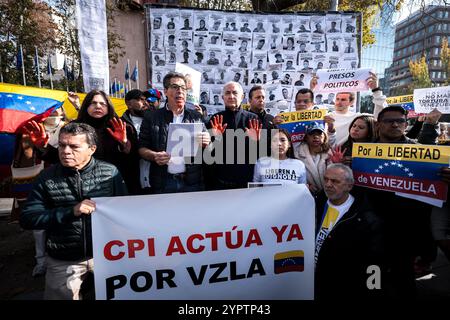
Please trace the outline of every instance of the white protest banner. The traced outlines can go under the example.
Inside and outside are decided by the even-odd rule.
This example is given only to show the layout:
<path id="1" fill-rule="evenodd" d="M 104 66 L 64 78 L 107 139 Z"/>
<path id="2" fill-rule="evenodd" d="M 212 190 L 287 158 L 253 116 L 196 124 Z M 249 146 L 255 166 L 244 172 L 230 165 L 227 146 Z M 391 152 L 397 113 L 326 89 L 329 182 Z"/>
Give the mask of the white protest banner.
<path id="1" fill-rule="evenodd" d="M 107 28 L 106 17 L 105 0 L 76 0 L 76 13 L 82 68 L 83 72 L 84 90 L 88 92 L 95 89 L 109 92 L 109 64 L 107 38 Z"/>
<path id="2" fill-rule="evenodd" d="M 93 249 L 94 253 L 96 298 L 101 300 L 146 299 L 158 300 L 163 299 L 240 299 L 299 299 L 312 300 L 314 295 L 314 200 L 305 185 L 293 185 L 262 188 L 125 197 L 96 198 L 96 211 L 92 216 Z"/>
<path id="3" fill-rule="evenodd" d="M 200 90 L 201 76 L 201 72 L 180 63 L 176 63 L 175 71 L 183 74 L 186 78 L 187 93 L 186 100 L 189 103 L 194 104 L 199 104 L 200 98 Z"/>
<path id="4" fill-rule="evenodd" d="M 362 69 L 349 69 L 345 70 L 329 69 L 319 69 L 316 74 L 318 79 L 318 83 L 314 91 L 317 92 L 334 92 L 338 91 L 353 92 L 365 91 L 369 89 L 366 80 L 370 77 L 370 73 L 373 70 L 369 68 L 364 68 Z"/>
<path id="5" fill-rule="evenodd" d="M 427 113 L 431 112 L 436 107 L 441 113 L 446 114 L 450 114 L 450 86 L 446 86 L 444 87 L 437 87 L 421 89 L 415 89 L 413 95 L 414 105 L 414 109 L 416 113 Z"/>
<path id="6" fill-rule="evenodd" d="M 169 127 L 166 152 L 172 156 L 185 157 L 192 157 L 196 155 L 198 151 L 199 146 L 199 142 L 198 138 L 197 138 L 202 131 L 203 127 L 203 123 L 170 123 Z"/>

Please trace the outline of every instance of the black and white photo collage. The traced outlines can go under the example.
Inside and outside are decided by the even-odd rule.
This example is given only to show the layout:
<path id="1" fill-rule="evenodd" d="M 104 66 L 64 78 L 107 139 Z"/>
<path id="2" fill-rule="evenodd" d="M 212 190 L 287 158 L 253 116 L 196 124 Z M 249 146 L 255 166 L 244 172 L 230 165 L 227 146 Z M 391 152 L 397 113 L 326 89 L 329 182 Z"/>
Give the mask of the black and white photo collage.
<path id="1" fill-rule="evenodd" d="M 243 87 L 246 94 L 253 85 L 259 84 L 267 87 L 266 104 L 269 109 L 280 101 L 286 110 L 293 108 L 296 91 L 303 87 L 309 87 L 311 77 L 317 69 L 358 68 L 359 64 L 356 19 L 356 15 L 348 13 L 315 15 L 275 15 L 267 15 L 214 11 L 151 7 L 148 15 L 152 82 L 155 87 L 163 89 L 162 80 L 165 74 L 175 69 L 176 62 L 186 64 L 202 73 L 200 103 L 206 106 L 210 112 L 223 110 L 222 90 L 223 84 L 229 81 L 238 81 Z M 325 97 L 321 103 L 333 104 Z"/>

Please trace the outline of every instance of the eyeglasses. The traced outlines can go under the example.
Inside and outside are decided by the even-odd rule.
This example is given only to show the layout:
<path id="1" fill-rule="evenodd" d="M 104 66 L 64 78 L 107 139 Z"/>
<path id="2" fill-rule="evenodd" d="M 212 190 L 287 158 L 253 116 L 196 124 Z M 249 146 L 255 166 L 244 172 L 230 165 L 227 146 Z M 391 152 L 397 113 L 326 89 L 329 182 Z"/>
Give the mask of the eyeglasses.
<path id="1" fill-rule="evenodd" d="M 386 124 L 393 124 L 394 122 L 398 124 L 402 124 L 406 123 L 407 120 L 404 118 L 396 118 L 398 119 L 393 118 L 391 119 L 383 119 L 380 121 Z"/>
<path id="2" fill-rule="evenodd" d="M 171 84 L 170 83 L 169 88 L 173 89 L 177 91 L 178 90 L 185 91 L 187 90 L 186 86 L 182 86 L 175 84 Z"/>

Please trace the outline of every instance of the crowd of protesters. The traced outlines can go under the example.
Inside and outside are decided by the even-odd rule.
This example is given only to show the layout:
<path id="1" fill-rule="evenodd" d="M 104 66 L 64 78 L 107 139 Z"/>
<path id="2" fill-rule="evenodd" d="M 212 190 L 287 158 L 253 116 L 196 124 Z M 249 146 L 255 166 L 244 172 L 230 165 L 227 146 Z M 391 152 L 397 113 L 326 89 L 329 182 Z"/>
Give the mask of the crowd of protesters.
<path id="1" fill-rule="evenodd" d="M 59 133 L 50 133 L 47 127 L 35 122 L 27 124 L 24 137 L 29 141 L 22 145 L 37 151 L 21 151 L 32 165 L 40 161 L 55 165 L 44 170 L 37 179 L 21 212 L 20 221 L 24 229 L 45 230 L 47 261 L 45 298 L 50 299 L 82 299 L 83 293 L 82 282 L 93 269 L 90 215 L 95 211 L 95 202 L 90 198 L 101 196 L 135 195 L 246 188 L 249 182 L 266 182 L 306 184 L 316 201 L 316 297 L 320 299 L 377 297 L 396 298 L 413 297 L 415 293 L 415 277 L 435 259 L 438 245 L 450 259 L 449 214 L 432 219 L 432 206 L 414 199 L 401 197 L 392 192 L 354 187 L 351 147 L 357 142 L 438 144 L 440 111 L 435 110 L 416 123 L 415 129 L 407 131 L 407 112 L 401 107 L 387 107 L 386 98 L 377 86 L 376 76 L 372 74 L 367 83 L 374 96 L 375 114 L 361 114 L 349 110 L 355 103 L 354 93 L 342 92 L 336 94 L 335 110 L 325 117 L 325 125 L 314 123 L 307 128 L 302 142 L 293 144 L 289 132 L 277 128 L 283 121 L 281 117 L 268 115 L 264 109 L 265 91 L 262 86 L 254 85 L 249 94 L 250 111 L 242 109 L 243 87 L 238 82 L 227 82 L 223 88 L 224 110 L 208 118 L 204 106 L 188 108 L 186 103 L 187 83 L 182 73 L 170 72 L 163 79 L 165 103 L 160 105 L 162 93 L 155 89 L 129 91 L 124 97 L 128 110 L 119 119 L 108 96 L 102 91 L 90 91 L 81 105 L 77 94 L 69 93 L 69 101 L 79 110 L 77 119 L 59 128 Z M 167 152 L 170 123 L 200 123 L 203 129 L 196 137 L 200 155 L 207 153 L 215 160 L 211 163 L 202 157 L 173 156 Z M 312 109 L 314 105 L 314 91 L 302 88 L 295 94 L 296 111 Z M 367 268 L 370 264 L 379 266 L 382 273 L 382 289 L 373 291 L 367 289 Z M 444 167 L 441 171 L 442 179 L 448 183 L 450 179 L 450 168 Z M 234 143 L 238 135 L 243 135 L 243 144 Z M 18 155 L 14 164 L 23 163 Z"/>

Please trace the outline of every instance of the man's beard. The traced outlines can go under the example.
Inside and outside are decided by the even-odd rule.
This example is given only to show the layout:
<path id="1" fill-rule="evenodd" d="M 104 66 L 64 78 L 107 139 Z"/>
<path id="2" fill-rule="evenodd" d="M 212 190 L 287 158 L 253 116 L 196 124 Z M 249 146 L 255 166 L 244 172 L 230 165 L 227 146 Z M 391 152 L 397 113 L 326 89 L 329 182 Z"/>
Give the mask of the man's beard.
<path id="1" fill-rule="evenodd" d="M 145 110 L 141 109 L 137 110 L 133 110 L 133 115 L 137 117 L 144 117 L 144 114 Z"/>

